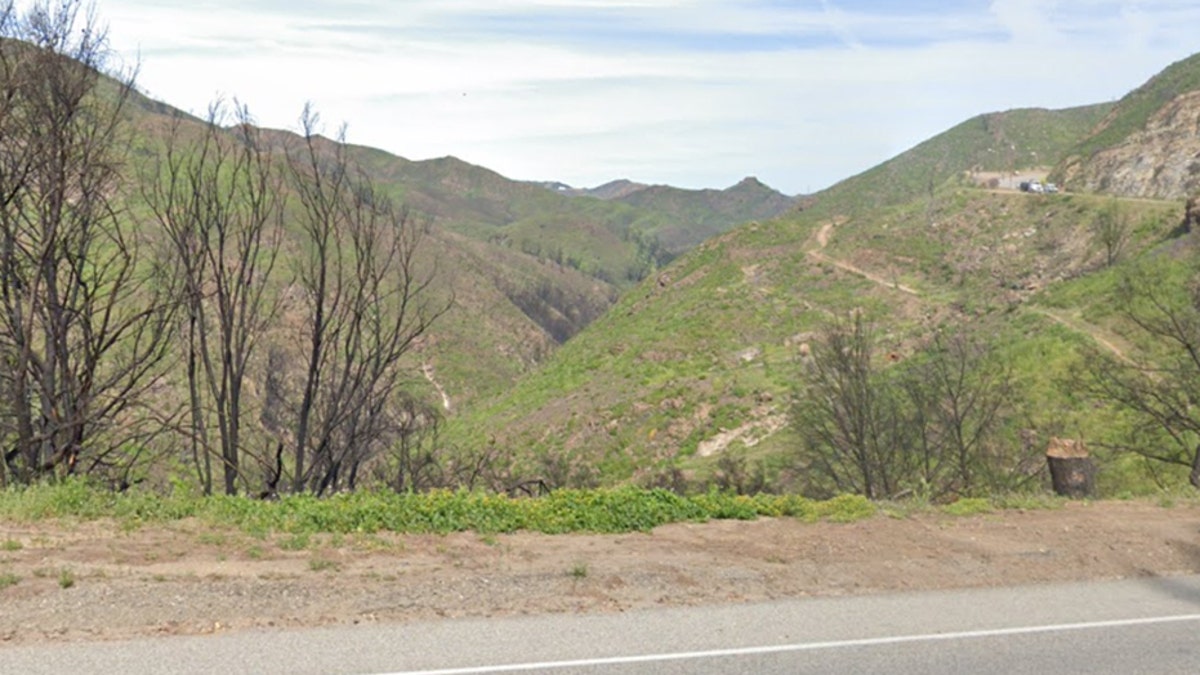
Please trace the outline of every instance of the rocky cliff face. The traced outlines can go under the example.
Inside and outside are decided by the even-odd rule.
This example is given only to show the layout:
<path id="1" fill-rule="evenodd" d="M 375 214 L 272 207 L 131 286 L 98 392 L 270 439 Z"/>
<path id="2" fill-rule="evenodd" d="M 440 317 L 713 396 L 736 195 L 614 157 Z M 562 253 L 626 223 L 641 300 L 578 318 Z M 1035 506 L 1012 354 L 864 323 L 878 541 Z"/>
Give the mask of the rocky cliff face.
<path id="1" fill-rule="evenodd" d="M 1098 152 L 1090 157 L 1075 157 L 1068 160 L 1056 174 L 1061 175 L 1063 183 L 1072 190 L 1109 193 L 1121 196 L 1169 199 L 1179 199 L 1200 192 L 1200 91 L 1192 91 L 1174 98 L 1150 117 L 1144 129 L 1133 133 L 1118 145 Z"/>

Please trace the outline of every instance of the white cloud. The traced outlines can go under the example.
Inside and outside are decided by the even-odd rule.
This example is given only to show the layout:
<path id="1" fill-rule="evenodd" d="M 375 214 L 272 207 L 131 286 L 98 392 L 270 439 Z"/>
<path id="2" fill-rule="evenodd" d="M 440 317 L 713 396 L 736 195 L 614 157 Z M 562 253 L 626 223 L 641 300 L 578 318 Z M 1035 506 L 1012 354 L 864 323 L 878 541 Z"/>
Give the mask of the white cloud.
<path id="1" fill-rule="evenodd" d="M 100 16 L 111 25 L 112 44 L 125 55 L 142 54 L 141 84 L 153 95 L 185 109 L 202 110 L 216 93 L 241 97 L 266 126 L 291 127 L 306 99 L 315 101 L 325 119 L 348 121 L 351 139 L 415 159 L 452 154 L 516 178 L 546 178 L 590 186 L 619 176 L 695 187 L 728 185 L 751 173 L 789 193 L 816 189 L 870 166 L 977 113 L 1020 106 L 1060 107 L 1114 99 L 1194 48 L 1193 26 L 1200 25 L 1200 8 L 1169 0 L 1130 2 L 996 0 L 985 7 L 905 14 L 883 0 L 797 3 L 702 0 L 411 0 L 406 2 L 309 0 L 211 0 L 170 7 L 147 0 L 100 0 Z"/>

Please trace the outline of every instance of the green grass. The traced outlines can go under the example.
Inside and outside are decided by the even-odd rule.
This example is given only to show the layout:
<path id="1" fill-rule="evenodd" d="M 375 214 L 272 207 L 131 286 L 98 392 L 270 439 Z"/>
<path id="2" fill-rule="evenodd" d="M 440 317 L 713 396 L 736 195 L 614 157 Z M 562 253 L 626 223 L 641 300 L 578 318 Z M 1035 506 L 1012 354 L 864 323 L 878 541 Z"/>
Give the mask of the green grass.
<path id="1" fill-rule="evenodd" d="M 944 506 L 940 509 L 945 513 L 956 516 L 966 516 L 993 512 L 993 505 L 988 499 L 982 498 L 965 498 Z"/>
<path id="2" fill-rule="evenodd" d="M 311 538 L 308 532 L 300 532 L 286 538 L 279 542 L 279 547 L 284 550 L 290 550 L 294 551 L 303 550 L 309 548 L 311 544 Z"/>
<path id="3" fill-rule="evenodd" d="M 281 548 L 298 550 L 310 547 L 315 533 L 443 533 L 469 530 L 483 534 L 526 530 L 547 533 L 585 532 L 608 533 L 646 531 L 671 522 L 698 522 L 714 519 L 752 519 L 763 516 L 848 522 L 872 516 L 876 507 L 863 497 L 844 496 L 821 502 L 793 495 L 766 495 L 744 496 L 715 492 L 685 497 L 660 489 L 623 488 L 588 490 L 559 490 L 540 498 L 510 498 L 506 496 L 464 492 L 434 492 L 415 495 L 365 491 L 319 499 L 308 496 L 289 496 L 273 502 L 231 497 L 204 498 L 122 494 L 91 488 L 79 481 L 0 492 L 0 518 L 28 521 L 56 518 L 92 520 L 102 518 L 159 523 L 191 517 L 218 527 L 234 527 L 252 533 L 274 532 L 290 535 L 280 543 Z"/>
<path id="4" fill-rule="evenodd" d="M 0 590 L 18 584 L 21 579 L 19 576 L 13 573 L 6 572 L 4 573 L 0 573 Z"/>
<path id="5" fill-rule="evenodd" d="M 1046 492 L 1014 492 L 983 497 L 967 497 L 948 504 L 935 504 L 923 499 L 913 499 L 881 503 L 879 507 L 881 512 L 891 518 L 900 519 L 932 514 L 943 514 L 959 517 L 965 517 L 1007 511 L 1052 510 L 1060 509 L 1071 500 Z"/>

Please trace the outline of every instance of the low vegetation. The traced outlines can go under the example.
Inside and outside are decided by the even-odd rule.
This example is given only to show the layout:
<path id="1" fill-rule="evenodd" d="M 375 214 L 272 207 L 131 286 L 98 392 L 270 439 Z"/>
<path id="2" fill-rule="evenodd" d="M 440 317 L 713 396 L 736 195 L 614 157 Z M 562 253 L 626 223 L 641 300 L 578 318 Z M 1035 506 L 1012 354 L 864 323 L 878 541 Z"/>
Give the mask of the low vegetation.
<path id="1" fill-rule="evenodd" d="M 543 497 L 521 498 L 478 492 L 397 493 L 390 491 L 362 491 L 336 494 L 323 499 L 307 494 L 288 495 L 272 502 L 234 496 L 163 495 L 147 492 L 116 493 L 76 479 L 56 484 L 46 484 L 0 491 L 0 518 L 13 521 L 31 521 L 51 518 L 90 520 L 109 518 L 133 525 L 194 518 L 214 526 L 233 527 L 252 533 L 283 533 L 293 535 L 297 548 L 306 548 L 308 536 L 318 533 L 445 533 L 463 531 L 498 533 L 524 530 L 547 533 L 587 532 L 602 533 L 645 531 L 673 522 L 700 522 L 713 519 L 752 519 L 760 517 L 789 517 L 809 521 L 849 522 L 874 515 L 876 506 L 860 496 L 842 496 L 819 502 L 796 495 L 743 495 L 714 491 L 686 497 L 666 490 L 628 487 L 596 490 L 557 490 Z"/>

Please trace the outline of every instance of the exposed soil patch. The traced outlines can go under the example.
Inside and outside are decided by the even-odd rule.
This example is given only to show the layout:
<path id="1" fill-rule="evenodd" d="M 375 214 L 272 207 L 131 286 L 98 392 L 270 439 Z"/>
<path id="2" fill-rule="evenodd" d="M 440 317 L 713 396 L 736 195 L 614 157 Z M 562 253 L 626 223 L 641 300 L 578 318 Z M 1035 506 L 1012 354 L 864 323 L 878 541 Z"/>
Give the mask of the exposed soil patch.
<path id="1" fill-rule="evenodd" d="M 795 597 L 1200 572 L 1200 507 L 1163 508 L 1145 503 L 1102 503 L 1042 511 L 1016 511 L 967 517 L 928 514 L 903 518 L 877 517 L 853 524 L 807 524 L 789 519 L 671 525 L 648 534 L 550 536 L 527 533 L 491 536 L 473 534 L 294 538 L 286 535 L 260 539 L 238 532 L 214 531 L 190 521 L 123 532 L 113 523 L 0 525 L 0 577 L 9 581 L 0 591 L 0 646 L 47 640 L 111 639 L 154 634 L 194 634 L 268 626 L 294 626 L 534 613 L 618 611 L 649 606 L 740 602 Z"/>
<path id="2" fill-rule="evenodd" d="M 740 441 L 748 448 L 753 447 L 766 438 L 774 434 L 787 425 L 787 416 L 779 413 L 774 413 L 774 407 L 761 407 L 753 413 L 752 419 L 736 428 L 721 431 L 714 436 L 699 443 L 696 452 L 697 457 L 709 457 L 725 451 L 732 443 Z"/>

